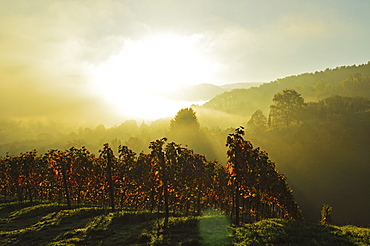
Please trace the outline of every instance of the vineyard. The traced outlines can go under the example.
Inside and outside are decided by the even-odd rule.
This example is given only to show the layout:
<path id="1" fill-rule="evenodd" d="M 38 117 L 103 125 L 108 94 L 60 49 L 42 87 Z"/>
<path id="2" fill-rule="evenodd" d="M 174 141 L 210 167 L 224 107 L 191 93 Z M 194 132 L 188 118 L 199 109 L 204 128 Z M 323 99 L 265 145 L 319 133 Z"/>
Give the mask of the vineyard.
<path id="1" fill-rule="evenodd" d="M 59 204 L 66 204 L 67 209 L 86 206 L 96 206 L 114 211 L 118 209 L 126 209 L 137 211 L 147 211 L 151 213 L 163 213 L 165 218 L 164 225 L 168 226 L 168 218 L 173 215 L 198 215 L 209 208 L 220 211 L 230 217 L 235 224 L 254 222 L 267 218 L 283 218 L 295 220 L 302 220 L 302 215 L 286 182 L 285 176 L 277 171 L 274 163 L 270 161 L 266 152 L 253 147 L 251 143 L 243 138 L 244 132 L 242 126 L 227 137 L 227 150 L 228 161 L 226 166 L 222 166 L 215 161 L 208 161 L 204 156 L 173 142 L 167 142 L 166 138 L 154 141 L 149 144 L 150 153 L 144 153 L 136 154 L 126 146 L 120 146 L 116 156 L 108 144 L 105 144 L 99 156 L 95 156 L 84 147 L 80 148 L 73 147 L 65 151 L 53 149 L 44 154 L 40 155 L 34 150 L 15 156 L 0 157 L 0 195 L 6 199 L 15 199 L 19 202 L 55 202 Z"/>

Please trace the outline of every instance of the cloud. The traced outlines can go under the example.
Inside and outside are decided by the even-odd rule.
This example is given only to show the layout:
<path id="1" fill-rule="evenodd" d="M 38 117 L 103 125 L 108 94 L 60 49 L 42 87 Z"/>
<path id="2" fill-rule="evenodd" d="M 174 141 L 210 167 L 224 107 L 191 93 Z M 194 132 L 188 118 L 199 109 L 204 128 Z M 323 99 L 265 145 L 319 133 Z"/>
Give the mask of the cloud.
<path id="1" fill-rule="evenodd" d="M 96 121 L 107 116 L 112 117 L 112 113 L 104 103 L 90 88 L 86 69 L 90 63 L 98 62 L 107 58 L 116 49 L 119 42 L 112 29 L 111 33 L 106 26 L 113 25 L 111 20 L 107 18 L 109 10 L 116 7 L 113 3 L 102 6 L 97 2 L 91 2 L 94 6 L 88 7 L 77 1 L 9 1 L 3 1 L 2 6 L 8 11 L 2 11 L 0 16 L 0 47 L 2 51 L 0 55 L 0 91 L 1 119 L 18 119 L 41 118 L 59 119 L 68 118 L 77 121 Z M 101 36 L 98 32 L 105 32 Z"/>
<path id="2" fill-rule="evenodd" d="M 188 37 L 193 36 L 201 37 L 197 44 L 211 61 L 219 65 L 213 82 L 219 84 L 243 81 L 269 81 L 292 74 L 322 69 L 331 66 L 366 62 L 370 54 L 367 50 L 370 39 L 367 29 L 369 22 L 366 12 L 369 2 L 351 3 L 344 1 L 336 1 L 334 6 L 331 2 L 313 1 L 246 1 L 200 0 L 179 1 L 175 0 L 142 1 L 90 0 L 37 0 L 33 1 L 21 0 L 2 0 L 0 12 L 0 90 L 3 113 L 1 117 L 19 117 L 33 114 L 33 110 L 37 109 L 37 116 L 57 115 L 68 105 L 78 115 L 85 115 L 91 104 L 96 112 L 98 108 L 103 112 L 106 106 L 98 96 L 99 92 L 92 89 L 89 74 L 90 69 L 105 63 L 114 55 L 118 53 L 128 41 L 135 41 L 157 33 L 172 33 L 176 35 Z"/>
<path id="3" fill-rule="evenodd" d="M 361 23 L 354 23 L 350 20 L 340 11 L 332 6 L 323 3 L 313 2 L 290 2 L 289 5 L 285 1 L 273 3 L 264 11 L 270 15 L 262 15 L 267 18 L 263 24 L 258 20 L 256 26 L 250 25 L 240 25 L 248 32 L 249 42 L 245 42 L 243 47 L 240 43 L 238 47 L 242 50 L 237 54 L 232 55 L 239 58 L 240 63 L 232 63 L 232 72 L 246 78 L 262 78 L 262 81 L 270 81 L 278 78 L 310 71 L 321 70 L 327 67 L 334 67 L 340 65 L 340 61 L 345 64 L 351 60 L 355 63 L 365 62 L 367 58 L 357 59 L 348 59 L 351 57 L 365 57 L 361 51 L 355 46 L 350 47 L 349 44 L 362 43 L 359 47 L 365 48 L 364 41 L 349 40 L 360 32 L 359 29 Z M 346 53 L 349 48 L 353 54 Z M 343 58 L 345 53 L 347 58 Z M 271 11 L 273 7 L 275 11 Z"/>

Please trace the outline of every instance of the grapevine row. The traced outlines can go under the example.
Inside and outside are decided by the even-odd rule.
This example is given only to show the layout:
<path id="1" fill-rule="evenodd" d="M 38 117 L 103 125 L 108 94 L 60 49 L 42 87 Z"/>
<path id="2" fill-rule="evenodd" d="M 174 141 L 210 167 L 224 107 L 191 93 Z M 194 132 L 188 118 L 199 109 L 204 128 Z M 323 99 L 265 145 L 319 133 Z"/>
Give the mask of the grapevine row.
<path id="1" fill-rule="evenodd" d="M 223 166 L 215 161 L 208 161 L 204 156 L 173 142 L 168 143 L 166 138 L 161 139 L 151 142 L 149 146 L 150 153 L 144 153 L 136 154 L 126 146 L 120 146 L 116 156 L 107 143 L 96 157 L 84 147 L 80 148 L 73 147 L 64 151 L 53 149 L 44 154 L 40 155 L 34 150 L 15 156 L 0 157 L 0 194 L 7 198 L 15 198 L 21 202 L 48 201 L 65 202 L 69 208 L 74 206 L 89 205 L 126 209 L 157 211 L 163 211 L 168 219 L 169 214 L 199 214 L 207 208 L 217 209 L 231 216 L 235 223 L 250 222 L 270 217 L 288 218 L 297 220 L 302 219 L 302 214 L 296 203 L 283 175 L 278 173 L 273 162 L 269 160 L 267 153 L 258 148 L 254 148 L 250 142 L 243 139 L 243 128 L 237 128 L 235 133 L 228 136 L 226 144 L 229 148 L 227 154 L 229 158 L 227 165 Z"/>

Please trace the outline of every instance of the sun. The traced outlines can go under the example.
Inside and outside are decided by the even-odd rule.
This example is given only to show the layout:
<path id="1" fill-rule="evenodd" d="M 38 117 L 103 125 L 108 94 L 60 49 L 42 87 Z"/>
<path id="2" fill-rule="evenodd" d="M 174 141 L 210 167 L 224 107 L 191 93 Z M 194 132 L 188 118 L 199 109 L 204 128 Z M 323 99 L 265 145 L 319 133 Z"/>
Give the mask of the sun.
<path id="1" fill-rule="evenodd" d="M 184 36 L 165 34 L 158 34 L 139 40 L 128 40 L 124 42 L 121 50 L 99 66 L 94 68 L 93 74 L 95 85 L 99 91 L 100 96 L 114 105 L 117 110 L 124 115 L 138 119 L 148 119 L 152 120 L 173 115 L 181 108 L 190 106 L 190 102 L 185 102 L 173 101 L 159 96 L 166 92 L 170 92 L 185 85 L 191 85 L 203 83 L 211 83 L 218 65 L 210 60 L 207 55 L 207 49 L 204 45 L 204 37 L 200 35 Z"/>

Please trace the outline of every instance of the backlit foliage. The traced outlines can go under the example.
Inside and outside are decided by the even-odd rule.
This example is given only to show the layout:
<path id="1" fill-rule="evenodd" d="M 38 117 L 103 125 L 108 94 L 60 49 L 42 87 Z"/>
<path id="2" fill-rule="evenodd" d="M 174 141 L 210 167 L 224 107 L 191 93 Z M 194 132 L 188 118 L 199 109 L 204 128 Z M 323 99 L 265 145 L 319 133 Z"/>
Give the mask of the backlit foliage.
<path id="1" fill-rule="evenodd" d="M 138 155 L 126 146 L 119 146 L 117 156 L 107 143 L 97 157 L 92 154 L 84 147 L 80 149 L 73 147 L 64 151 L 53 149 L 42 155 L 38 156 L 36 150 L 15 156 L 8 156 L 0 159 L 1 177 L 1 184 L 0 191 L 3 196 L 10 198 L 15 197 L 20 201 L 46 200 L 59 202 L 66 202 L 68 206 L 93 205 L 108 206 L 113 210 L 117 208 L 128 208 L 136 210 L 165 211 L 165 224 L 168 224 L 169 213 L 190 214 L 199 214 L 208 208 L 220 210 L 234 218 L 236 223 L 256 221 L 264 218 L 275 217 L 294 219 L 302 219 L 301 213 L 285 181 L 285 177 L 277 172 L 274 164 L 268 158 L 267 153 L 258 148 L 254 148 L 250 142 L 243 139 L 243 128 L 237 128 L 234 133 L 228 136 L 227 141 L 229 162 L 226 167 L 219 164 L 215 161 L 209 161 L 202 155 L 196 153 L 192 150 L 163 138 L 150 143 L 149 148 L 152 151 L 148 154 L 141 153 Z"/>
<path id="2" fill-rule="evenodd" d="M 300 118 L 300 112 L 306 105 L 304 102 L 304 100 L 298 92 L 292 89 L 290 90 L 287 89 L 280 93 L 276 93 L 273 98 L 273 105 L 270 106 L 270 110 L 269 121 L 270 126 L 276 127 L 283 126 L 288 127 L 293 124 L 299 124 L 301 119 Z"/>
<path id="3" fill-rule="evenodd" d="M 227 137 L 227 142 L 226 146 L 229 147 L 227 154 L 229 158 L 226 167 L 228 175 L 228 185 L 232 187 L 232 209 L 231 214 L 235 219 L 235 223 L 244 222 L 249 222 L 254 219 L 258 220 L 262 218 L 273 217 L 285 217 L 298 220 L 302 219 L 302 215 L 300 210 L 294 200 L 290 190 L 285 180 L 285 176 L 279 173 L 275 168 L 275 164 L 269 160 L 268 155 L 265 151 L 261 151 L 260 148 L 253 148 L 251 143 L 243 138 L 245 128 L 241 127 L 235 130 L 235 133 L 231 134 Z"/>

